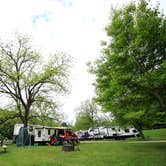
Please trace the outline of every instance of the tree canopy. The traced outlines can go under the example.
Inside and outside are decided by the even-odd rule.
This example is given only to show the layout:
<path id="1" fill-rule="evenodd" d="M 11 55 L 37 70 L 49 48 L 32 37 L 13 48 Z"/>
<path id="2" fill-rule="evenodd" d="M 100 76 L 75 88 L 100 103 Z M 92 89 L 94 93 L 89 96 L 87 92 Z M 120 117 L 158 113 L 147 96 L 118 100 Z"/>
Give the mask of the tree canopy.
<path id="1" fill-rule="evenodd" d="M 10 106 L 15 107 L 21 119 L 25 126 L 27 126 L 28 120 L 30 116 L 33 116 L 33 108 L 37 102 L 46 102 L 50 99 L 54 99 L 61 93 L 63 94 L 67 92 L 68 88 L 68 70 L 70 66 L 71 58 L 63 53 L 57 53 L 53 55 L 49 58 L 48 62 L 42 62 L 41 53 L 37 51 L 32 47 L 30 39 L 26 36 L 17 34 L 14 40 L 8 41 L 1 41 L 0 44 L 0 94 L 3 94 L 10 102 Z"/>
<path id="2" fill-rule="evenodd" d="M 97 116 L 98 109 L 96 105 L 91 102 L 93 101 L 87 100 L 83 102 L 82 102 L 80 106 L 81 107 L 76 108 L 76 116 L 75 129 L 77 130 L 81 130 L 79 129 L 85 130 L 89 129 L 89 128 L 94 126 L 96 124 Z"/>
<path id="3" fill-rule="evenodd" d="M 80 108 L 79 106 L 76 110 L 76 115 L 75 130 L 86 130 L 90 128 L 91 127 L 99 126 L 104 125 L 108 125 L 112 124 L 112 115 L 110 114 L 104 115 L 106 114 L 102 114 L 97 104 L 92 100 L 85 100 L 85 101 L 81 103 Z"/>
<path id="4" fill-rule="evenodd" d="M 134 125 L 140 132 L 143 125 L 160 116 L 166 114 L 166 93 L 164 89 L 166 88 L 166 36 L 166 19 L 163 13 L 159 12 L 159 6 L 151 7 L 149 2 L 145 0 L 141 0 L 137 4 L 133 2 L 122 8 L 112 10 L 110 22 L 106 28 L 107 35 L 109 38 L 107 42 L 103 42 L 103 47 L 102 56 L 96 61 L 91 70 L 96 76 L 96 82 L 94 83 L 96 90 L 96 100 L 102 107 L 105 112 L 112 111 L 116 119 L 122 124 Z"/>

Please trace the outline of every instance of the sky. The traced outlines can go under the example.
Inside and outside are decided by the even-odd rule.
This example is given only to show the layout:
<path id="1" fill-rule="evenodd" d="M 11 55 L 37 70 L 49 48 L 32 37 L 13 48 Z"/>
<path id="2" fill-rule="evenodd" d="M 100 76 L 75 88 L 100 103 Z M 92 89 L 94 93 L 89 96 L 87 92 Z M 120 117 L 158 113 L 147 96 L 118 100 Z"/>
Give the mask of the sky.
<path id="1" fill-rule="evenodd" d="M 120 6 L 130 2 L 130 0 L 4 0 L 0 0 L 0 38 L 8 38 L 12 33 L 17 32 L 29 35 L 31 36 L 35 44 L 41 51 L 45 59 L 46 59 L 52 54 L 56 52 L 63 52 L 73 57 L 73 62 L 69 79 L 71 87 L 70 90 L 70 94 L 66 95 L 61 102 L 64 106 L 60 109 L 66 114 L 67 121 L 71 123 L 74 121 L 75 115 L 74 110 L 84 101 L 92 98 L 95 94 L 92 84 L 94 80 L 94 76 L 88 73 L 86 63 L 89 61 L 93 61 L 101 55 L 101 47 L 100 45 L 101 41 L 106 39 L 106 35 L 104 29 L 109 21 L 110 11 L 111 5 Z M 162 0 L 159 0 L 161 9 L 166 9 L 166 1 Z M 152 0 L 152 4 L 156 4 L 156 0 Z"/>

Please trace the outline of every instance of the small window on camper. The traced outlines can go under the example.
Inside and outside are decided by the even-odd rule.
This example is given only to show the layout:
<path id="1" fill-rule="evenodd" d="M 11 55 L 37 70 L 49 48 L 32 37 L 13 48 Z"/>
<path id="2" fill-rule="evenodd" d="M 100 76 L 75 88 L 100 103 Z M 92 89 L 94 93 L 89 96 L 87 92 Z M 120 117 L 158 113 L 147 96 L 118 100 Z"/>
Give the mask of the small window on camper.
<path id="1" fill-rule="evenodd" d="M 33 130 L 33 126 L 29 126 L 29 131 L 32 132 Z"/>
<path id="2" fill-rule="evenodd" d="M 133 129 L 133 132 L 136 133 L 137 133 L 137 130 Z"/>
<path id="3" fill-rule="evenodd" d="M 48 129 L 48 135 L 50 135 L 50 129 Z"/>
<path id="4" fill-rule="evenodd" d="M 129 129 L 125 129 L 125 132 L 128 133 L 129 133 Z"/>
<path id="5" fill-rule="evenodd" d="M 56 128 L 54 131 L 54 135 L 57 135 Z"/>
<path id="6" fill-rule="evenodd" d="M 41 137 L 41 131 L 39 129 L 38 133 L 38 137 Z"/>
<path id="7" fill-rule="evenodd" d="M 112 128 L 112 130 L 115 130 L 115 128 Z"/>

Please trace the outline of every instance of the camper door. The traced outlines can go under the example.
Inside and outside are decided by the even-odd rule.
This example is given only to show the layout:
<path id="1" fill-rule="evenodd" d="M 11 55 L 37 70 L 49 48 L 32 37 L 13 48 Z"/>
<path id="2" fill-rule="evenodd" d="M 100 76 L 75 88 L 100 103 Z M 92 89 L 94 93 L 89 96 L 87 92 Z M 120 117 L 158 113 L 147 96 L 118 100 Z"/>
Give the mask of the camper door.
<path id="1" fill-rule="evenodd" d="M 41 142 L 45 140 L 44 132 L 44 128 L 36 128 L 35 131 L 35 142 Z"/>

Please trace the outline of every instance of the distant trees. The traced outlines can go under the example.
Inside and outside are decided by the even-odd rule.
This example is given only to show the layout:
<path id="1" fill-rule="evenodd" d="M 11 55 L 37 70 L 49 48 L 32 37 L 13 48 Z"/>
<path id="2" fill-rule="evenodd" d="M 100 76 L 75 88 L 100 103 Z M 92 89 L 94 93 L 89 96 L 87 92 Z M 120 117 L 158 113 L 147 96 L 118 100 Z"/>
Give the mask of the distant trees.
<path id="1" fill-rule="evenodd" d="M 63 93 L 67 92 L 68 80 L 67 82 L 68 74 L 68 69 L 70 65 L 71 58 L 67 56 L 62 53 L 57 53 L 53 55 L 47 63 L 42 63 L 41 58 L 41 54 L 34 49 L 33 48 L 30 43 L 30 39 L 26 36 L 21 35 L 17 34 L 15 39 L 10 42 L 0 42 L 0 93 L 7 97 L 17 112 L 16 116 L 19 116 L 25 127 L 26 127 L 30 116 L 33 116 L 33 108 L 37 102 L 42 102 L 40 103 L 46 102 L 51 98 L 55 98 L 59 93 Z"/>
<path id="2" fill-rule="evenodd" d="M 97 114 L 98 109 L 96 105 L 91 102 L 90 100 L 85 100 L 87 101 L 82 102 L 80 106 L 80 108 L 79 106 L 76 110 L 76 120 L 75 127 L 78 131 L 78 129 L 87 130 L 89 128 L 94 126 L 96 122 Z"/>
<path id="3" fill-rule="evenodd" d="M 96 80 L 95 84 L 96 92 L 96 101 L 101 105 L 103 110 L 107 112 L 113 112 L 115 118 L 119 123 L 123 124 L 133 125 L 141 134 L 142 138 L 144 138 L 142 131 L 143 126 L 153 123 L 157 118 L 160 122 L 160 118 L 166 115 L 166 62 L 166 19 L 163 13 L 160 12 L 158 6 L 153 8 L 152 8 L 146 0 L 140 0 L 138 4 L 133 2 L 127 6 L 120 9 L 116 9 L 112 10 L 111 20 L 106 29 L 107 34 L 109 38 L 109 42 L 102 42 L 103 48 L 102 55 L 91 68 L 91 72 L 96 75 Z"/>
<path id="4" fill-rule="evenodd" d="M 79 106 L 76 110 L 76 115 L 75 130 L 86 130 L 92 127 L 103 125 L 110 125 L 112 121 L 112 116 L 110 115 L 106 115 L 106 117 L 103 113 L 102 116 L 100 114 L 101 112 L 99 108 L 96 103 L 93 102 L 93 100 L 85 100 L 85 101 L 81 103 L 80 108 Z"/>

